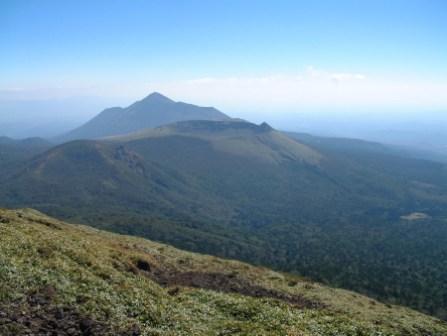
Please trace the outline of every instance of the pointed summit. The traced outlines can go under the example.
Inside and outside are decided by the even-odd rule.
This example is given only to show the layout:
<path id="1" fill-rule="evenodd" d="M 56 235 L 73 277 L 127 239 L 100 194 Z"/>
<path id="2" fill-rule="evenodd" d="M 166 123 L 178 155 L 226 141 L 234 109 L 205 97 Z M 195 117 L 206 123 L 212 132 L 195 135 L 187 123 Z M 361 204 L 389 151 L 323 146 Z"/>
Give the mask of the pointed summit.
<path id="1" fill-rule="evenodd" d="M 94 139 L 111 136 L 121 135 L 138 131 L 147 128 L 152 128 L 176 122 L 190 120 L 210 120 L 215 121 L 230 120 L 231 118 L 216 109 L 212 107 L 203 107 L 181 102 L 177 102 L 157 92 L 153 92 L 144 98 L 125 108 L 117 107 L 105 110 L 82 126 L 59 138 L 58 141 L 65 141 L 77 139 Z"/>
<path id="2" fill-rule="evenodd" d="M 259 125 L 260 128 L 265 131 L 272 131 L 273 129 L 267 122 L 263 122 L 263 123 Z"/>
<path id="3" fill-rule="evenodd" d="M 161 103 L 174 103 L 174 101 L 158 92 L 153 92 L 141 100 L 140 102 Z"/>

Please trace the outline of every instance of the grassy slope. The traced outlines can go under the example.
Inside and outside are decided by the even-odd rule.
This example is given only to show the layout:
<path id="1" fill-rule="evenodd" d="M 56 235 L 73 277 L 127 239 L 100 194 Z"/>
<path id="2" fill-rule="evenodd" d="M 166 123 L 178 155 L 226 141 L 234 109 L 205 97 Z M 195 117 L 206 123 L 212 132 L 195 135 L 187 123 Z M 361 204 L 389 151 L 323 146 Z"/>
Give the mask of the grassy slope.
<path id="1" fill-rule="evenodd" d="M 330 288 L 295 277 L 233 261 L 181 251 L 165 245 L 141 239 L 108 233 L 82 226 L 65 224 L 33 210 L 0 210 L 0 335 L 22 335 L 58 329 L 61 335 L 117 334 L 126 335 L 327 335 L 446 335 L 447 324 L 435 319 L 402 307 L 385 305 L 352 292 Z"/>
<path id="2" fill-rule="evenodd" d="M 109 137 L 109 140 L 125 142 L 137 142 L 141 140 L 159 138 L 164 138 L 172 136 L 181 136 L 187 138 L 200 139 L 209 142 L 216 151 L 224 153 L 257 160 L 263 163 L 276 163 L 293 160 L 305 162 L 310 164 L 317 165 L 322 158 L 320 154 L 309 147 L 298 142 L 292 139 L 280 132 L 273 130 L 269 125 L 265 123 L 257 125 L 243 121 L 234 120 L 230 121 L 210 121 L 198 120 L 196 121 L 185 121 L 163 126 L 153 129 L 149 129 L 123 136 Z"/>

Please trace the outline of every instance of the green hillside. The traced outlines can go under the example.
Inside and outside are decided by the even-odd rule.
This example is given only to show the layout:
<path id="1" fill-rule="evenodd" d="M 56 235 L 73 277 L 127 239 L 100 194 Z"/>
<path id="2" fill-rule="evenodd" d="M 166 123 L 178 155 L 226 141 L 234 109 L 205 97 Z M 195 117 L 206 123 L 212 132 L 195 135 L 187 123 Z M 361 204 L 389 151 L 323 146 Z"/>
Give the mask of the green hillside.
<path id="1" fill-rule="evenodd" d="M 33 210 L 0 210 L 0 335 L 203 335 L 376 335 L 424 335 L 439 336 L 447 334 L 447 324 L 436 319 L 399 306 L 385 305 L 374 300 L 352 292 L 331 288 L 294 276 L 233 261 L 181 251 L 169 246 L 138 238 L 107 233 L 83 226 L 66 224 Z"/>
<path id="2" fill-rule="evenodd" d="M 74 141 L 54 148 L 28 161 L 22 168 L 11 171 L 1 180 L 0 205 L 7 207 L 32 207 L 71 222 L 79 222 L 116 232 L 140 236 L 169 243 L 181 248 L 245 261 L 303 275 L 331 285 L 355 290 L 387 302 L 407 305 L 433 315 L 447 318 L 447 201 L 447 170 L 444 164 L 401 157 L 370 143 L 343 141 L 337 143 L 320 138 L 303 138 L 298 142 L 266 125 L 257 125 L 240 121 L 222 122 L 195 121 L 178 123 L 124 137 L 97 141 Z"/>
<path id="3" fill-rule="evenodd" d="M 274 130 L 266 123 L 258 125 L 243 121 L 232 120 L 219 122 L 211 121 L 188 121 L 180 122 L 152 129 L 143 130 L 129 135 L 110 137 L 109 139 L 115 141 L 129 143 L 133 143 L 140 140 L 178 136 L 203 140 L 209 142 L 214 150 L 222 153 L 235 155 L 240 157 L 251 158 L 269 163 L 278 163 L 286 161 L 300 161 L 317 165 L 322 158 L 320 154 L 311 148 L 291 139 L 282 133 Z"/>
<path id="4" fill-rule="evenodd" d="M 0 169 L 0 174 L 8 169 L 14 167 L 18 164 L 32 157 L 49 149 L 52 145 L 51 143 L 43 139 L 39 138 L 30 138 L 18 140 L 6 137 L 0 137 L 0 163 L 2 167 Z"/>

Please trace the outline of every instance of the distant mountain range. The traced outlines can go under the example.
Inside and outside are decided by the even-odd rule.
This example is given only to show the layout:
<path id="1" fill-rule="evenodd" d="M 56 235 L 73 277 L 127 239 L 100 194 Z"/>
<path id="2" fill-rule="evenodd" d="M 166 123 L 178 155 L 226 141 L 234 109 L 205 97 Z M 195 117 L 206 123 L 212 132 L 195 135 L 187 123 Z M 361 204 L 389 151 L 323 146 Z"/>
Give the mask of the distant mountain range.
<path id="1" fill-rule="evenodd" d="M 0 207 L 32 207 L 57 217 L 117 232 L 141 236 L 170 243 L 181 248 L 248 261 L 307 276 L 333 285 L 353 289 L 390 302 L 404 304 L 447 319 L 446 302 L 447 293 L 445 257 L 447 250 L 447 169 L 445 164 L 404 157 L 380 144 L 348 139 L 325 138 L 308 135 L 279 132 L 265 123 L 258 125 L 241 120 L 232 119 L 212 108 L 202 108 L 183 103 L 176 103 L 159 94 L 153 94 L 125 109 L 106 110 L 86 125 L 96 125 L 70 132 L 71 136 L 90 139 L 70 141 L 45 150 L 30 148 L 34 155 L 20 158 L 6 166 L 0 166 Z M 147 128 L 163 122 L 161 116 L 166 119 L 194 118 Z M 414 212 L 426 215 L 419 220 L 407 220 Z"/>
<path id="2" fill-rule="evenodd" d="M 96 139 L 104 137 L 133 132 L 146 128 L 151 128 L 170 123 L 188 120 L 212 120 L 217 121 L 228 120 L 231 118 L 212 107 L 202 107 L 181 102 L 176 102 L 160 94 L 155 92 L 125 108 L 118 107 L 108 108 L 82 126 L 58 138 L 57 141 L 66 141 L 78 139 Z"/>

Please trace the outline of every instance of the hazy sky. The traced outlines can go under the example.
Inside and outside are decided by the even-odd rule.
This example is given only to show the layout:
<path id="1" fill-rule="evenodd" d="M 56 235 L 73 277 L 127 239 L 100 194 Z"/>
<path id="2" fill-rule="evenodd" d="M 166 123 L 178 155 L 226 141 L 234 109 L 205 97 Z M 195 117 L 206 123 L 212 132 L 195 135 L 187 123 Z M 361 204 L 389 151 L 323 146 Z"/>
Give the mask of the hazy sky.
<path id="1" fill-rule="evenodd" d="M 442 110 L 447 108 L 447 1 L 414 0 L 334 1 L 166 1 L 94 1 L 0 0 L 0 100 L 21 99 L 47 99 L 82 96 L 121 97 L 126 102 L 142 97 L 153 91 L 159 91 L 176 99 L 216 106 L 225 110 L 289 112 L 299 108 L 326 109 L 348 108 L 363 110 Z"/>

